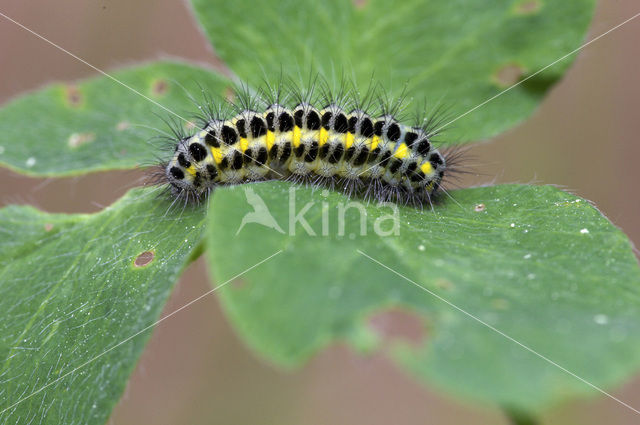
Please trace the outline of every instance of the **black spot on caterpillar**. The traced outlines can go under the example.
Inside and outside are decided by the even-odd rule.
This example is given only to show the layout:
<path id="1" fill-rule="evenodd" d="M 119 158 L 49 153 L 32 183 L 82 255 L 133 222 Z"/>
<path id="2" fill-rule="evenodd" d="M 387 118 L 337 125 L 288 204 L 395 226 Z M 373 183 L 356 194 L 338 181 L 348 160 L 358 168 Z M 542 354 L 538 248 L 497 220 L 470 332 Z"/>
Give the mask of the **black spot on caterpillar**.
<path id="1" fill-rule="evenodd" d="M 314 83 L 311 88 L 303 91 L 283 86 L 269 87 L 251 95 L 248 89 L 236 92 L 237 102 L 211 102 L 198 108 L 205 113 L 199 117 L 200 129 L 186 135 L 182 129 L 174 129 L 173 156 L 161 165 L 156 179 L 169 185 L 173 196 L 190 201 L 202 201 L 218 186 L 273 179 L 288 180 L 338 189 L 350 196 L 358 196 L 383 202 L 390 201 L 421 206 L 432 203 L 442 188 L 443 179 L 451 174 L 453 157 L 433 147 L 434 129 L 442 120 L 437 116 L 416 120 L 416 125 L 404 125 L 399 114 L 403 109 L 403 98 L 391 103 L 383 96 L 370 90 L 361 98 L 356 91 L 342 88 L 336 96 L 324 86 L 317 90 Z"/>

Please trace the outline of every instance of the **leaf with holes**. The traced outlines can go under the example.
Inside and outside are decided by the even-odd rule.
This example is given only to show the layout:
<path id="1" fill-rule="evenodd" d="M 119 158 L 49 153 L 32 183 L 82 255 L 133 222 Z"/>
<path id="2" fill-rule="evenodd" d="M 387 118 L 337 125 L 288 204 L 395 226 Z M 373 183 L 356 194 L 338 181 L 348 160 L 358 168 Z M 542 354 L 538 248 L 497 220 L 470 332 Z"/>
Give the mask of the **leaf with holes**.
<path id="1" fill-rule="evenodd" d="M 447 110 L 443 124 L 498 94 L 507 87 L 527 77 L 578 47 L 582 43 L 593 12 L 594 0 L 579 0 L 553 3 L 540 0 L 502 0 L 489 2 L 470 0 L 405 0 L 399 3 L 385 0 L 328 0 L 324 1 L 262 0 L 255 2 L 230 2 L 222 0 L 192 0 L 196 15 L 218 53 L 239 77 L 257 84 L 264 78 L 274 79 L 282 72 L 305 81 L 311 69 L 332 81 L 348 76 L 354 79 L 360 88 L 366 88 L 373 76 L 389 94 L 397 96 L 404 92 L 408 100 L 421 101 L 426 99 L 431 106 L 442 104 Z M 551 86 L 561 78 L 572 58 L 567 58 L 503 96 L 455 122 L 443 137 L 456 142 L 487 138 L 513 126 L 529 116 Z M 417 101 L 409 110 L 417 109 L 422 116 L 424 110 Z"/>
<path id="2" fill-rule="evenodd" d="M 0 210 L 0 401 L 0 423 L 65 423 L 104 424 L 119 398 L 174 284 L 194 249 L 200 242 L 205 214 L 202 209 L 168 209 L 168 202 L 154 200 L 154 191 L 137 189 L 130 192 L 118 202 L 99 213 L 91 215 L 46 214 L 31 207 L 11 206 Z"/>
<path id="3" fill-rule="evenodd" d="M 152 140 L 170 131 L 161 118 L 174 119 L 177 126 L 188 126 L 197 109 L 189 98 L 190 93 L 202 102 L 199 85 L 207 90 L 209 96 L 222 98 L 229 83 L 225 78 L 208 70 L 178 63 L 157 63 L 150 65 L 114 72 L 113 77 L 141 94 L 137 94 L 107 77 L 97 77 L 75 84 L 56 84 L 14 100 L 0 109 L 0 163 L 24 174 L 54 176 L 75 175 L 92 171 L 133 168 L 139 165 L 152 165 L 159 154 L 159 149 L 173 149 L 174 145 Z M 164 106 L 167 110 L 153 104 L 149 99 Z M 168 110 L 187 120 L 173 116 Z"/>
<path id="4" fill-rule="evenodd" d="M 630 377 L 640 366 L 640 269 L 627 237 L 586 201 L 549 186 L 504 185 L 455 191 L 456 202 L 446 199 L 431 211 L 400 207 L 396 214 L 392 207 L 349 203 L 344 196 L 334 193 L 320 193 L 283 184 L 258 184 L 216 191 L 210 206 L 207 256 L 217 281 L 227 280 L 236 271 L 282 249 L 282 253 L 242 278 L 243 284 L 224 288 L 221 294 L 225 308 L 235 327 L 251 347 L 277 363 L 287 366 L 299 365 L 325 346 L 345 340 L 364 350 L 386 348 L 370 325 L 370 317 L 389 308 L 402 308 L 419 317 L 427 337 L 417 345 L 394 343 L 389 354 L 414 376 L 457 395 L 493 402 L 515 411 L 535 412 L 573 396 L 594 393 L 591 387 L 539 357 L 543 355 L 593 384 L 607 389 Z M 499 334 L 496 329 L 535 351 L 537 355 Z"/>

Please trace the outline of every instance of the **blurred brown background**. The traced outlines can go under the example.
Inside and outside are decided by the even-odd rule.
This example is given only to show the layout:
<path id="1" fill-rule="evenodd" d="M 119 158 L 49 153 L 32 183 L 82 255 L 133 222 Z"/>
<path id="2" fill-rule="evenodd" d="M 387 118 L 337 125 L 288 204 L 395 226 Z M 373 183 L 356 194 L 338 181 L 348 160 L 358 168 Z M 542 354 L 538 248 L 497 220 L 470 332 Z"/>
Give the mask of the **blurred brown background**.
<path id="1" fill-rule="evenodd" d="M 158 326 L 109 424 L 138 424 L 366 424 L 507 424 L 499 411 L 493 407 L 463 403 L 414 383 L 380 354 L 363 359 L 340 345 L 320 354 L 300 371 L 281 371 L 260 360 L 239 341 L 222 314 L 215 296 L 206 298 Z M 527 123 L 473 149 L 475 167 L 486 177 L 470 177 L 467 184 L 513 182 L 557 184 L 591 200 L 635 241 L 640 241 L 640 199 L 636 185 L 640 179 L 640 145 L 636 142 L 640 129 L 640 86 L 638 82 L 640 17 L 582 51 L 565 78 L 548 96 L 538 111 Z M 175 56 L 222 67 L 197 28 L 184 1 L 175 0 L 1 0 L 0 11 L 55 42 L 99 68 L 109 70 L 135 62 Z M 95 75 L 95 71 L 0 17 L 0 102 L 55 80 L 70 80 Z M 94 212 L 121 196 L 131 183 L 132 173 L 105 173 L 70 179 L 30 179 L 0 169 L 0 204 L 29 203 L 51 212 Z M 544 417 L 545 424 L 639 423 L 638 415 L 609 399 L 602 397 L 555 408 Z M 640 11 L 637 0 L 601 0 L 589 34 L 593 38 Z M 182 278 L 165 310 L 171 312 L 209 289 L 204 264 L 198 260 Z M 640 379 L 633 380 L 612 393 L 639 409 L 640 405 Z M 388 315 L 380 326 L 393 335 L 405 335 L 410 324 L 400 315 Z"/>

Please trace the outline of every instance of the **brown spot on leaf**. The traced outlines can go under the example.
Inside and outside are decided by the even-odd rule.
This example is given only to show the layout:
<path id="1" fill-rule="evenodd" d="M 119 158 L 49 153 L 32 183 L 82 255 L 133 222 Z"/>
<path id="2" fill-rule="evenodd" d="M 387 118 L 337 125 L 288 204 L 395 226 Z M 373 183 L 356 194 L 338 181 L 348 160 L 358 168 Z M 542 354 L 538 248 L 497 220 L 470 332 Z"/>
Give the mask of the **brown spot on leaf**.
<path id="1" fill-rule="evenodd" d="M 90 142 L 95 139 L 95 133 L 73 133 L 68 140 L 68 146 L 71 148 L 76 148 L 82 145 Z"/>
<path id="2" fill-rule="evenodd" d="M 532 14 L 537 12 L 541 9 L 542 5 L 542 1 L 538 0 L 524 0 L 517 4 L 514 10 L 516 14 L 521 15 L 525 15 Z"/>
<path id="3" fill-rule="evenodd" d="M 474 211 L 479 212 L 481 212 L 485 210 L 485 204 L 479 203 L 481 204 L 476 204 L 474 208 Z"/>
<path id="4" fill-rule="evenodd" d="M 226 100 L 233 103 L 235 100 L 235 92 L 232 87 L 227 86 L 224 90 L 223 95 Z"/>
<path id="5" fill-rule="evenodd" d="M 369 327 L 381 338 L 384 343 L 403 341 L 415 346 L 422 345 L 426 337 L 426 328 L 422 319 L 417 314 L 405 309 L 397 308 L 393 308 L 380 311 L 369 317 L 368 322 Z"/>
<path id="6" fill-rule="evenodd" d="M 129 122 L 125 121 L 122 121 L 117 124 L 116 129 L 119 131 L 123 131 L 129 128 L 130 126 Z"/>
<path id="7" fill-rule="evenodd" d="M 509 308 L 509 302 L 505 299 L 501 298 L 497 298 L 493 300 L 492 300 L 491 304 L 494 309 L 501 310 L 505 310 Z"/>
<path id="8" fill-rule="evenodd" d="M 53 228 L 53 224 L 51 223 L 45 223 L 44 228 L 46 232 L 50 232 Z"/>
<path id="9" fill-rule="evenodd" d="M 367 6 L 368 2 L 368 0 L 352 0 L 353 4 L 356 9 L 362 9 Z"/>
<path id="10" fill-rule="evenodd" d="M 452 290 L 455 286 L 452 282 L 446 279 L 437 279 L 435 282 L 435 286 L 440 289 L 447 291 L 448 291 Z"/>
<path id="11" fill-rule="evenodd" d="M 138 255 L 134 261 L 134 266 L 137 267 L 144 267 L 150 264 L 153 260 L 155 256 L 155 254 L 151 251 L 145 251 Z"/>
<path id="12" fill-rule="evenodd" d="M 80 91 L 77 86 L 73 85 L 66 86 L 65 95 L 66 100 L 69 106 L 75 108 L 79 107 L 82 103 L 83 99 Z"/>
<path id="13" fill-rule="evenodd" d="M 151 91 L 154 96 L 161 96 L 165 95 L 168 91 L 169 90 L 169 86 L 168 82 L 164 79 L 158 79 L 154 80 L 151 87 Z"/>
<path id="14" fill-rule="evenodd" d="M 522 77 L 524 73 L 524 69 L 521 65 L 514 63 L 505 64 L 496 70 L 492 78 L 493 80 L 499 87 L 504 88 L 509 87 L 518 82 Z"/>

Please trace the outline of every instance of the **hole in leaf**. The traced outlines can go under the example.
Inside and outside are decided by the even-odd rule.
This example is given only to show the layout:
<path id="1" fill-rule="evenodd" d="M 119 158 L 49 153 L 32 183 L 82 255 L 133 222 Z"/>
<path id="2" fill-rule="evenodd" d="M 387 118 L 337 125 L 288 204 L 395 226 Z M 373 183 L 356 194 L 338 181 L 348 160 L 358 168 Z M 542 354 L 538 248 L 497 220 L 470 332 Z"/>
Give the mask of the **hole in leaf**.
<path id="1" fill-rule="evenodd" d="M 481 212 L 485 210 L 485 205 L 481 203 L 480 204 L 476 204 L 474 208 L 474 211 L 479 212 Z"/>
<path id="2" fill-rule="evenodd" d="M 497 69 L 492 78 L 495 83 L 501 88 L 505 88 L 517 83 L 521 78 L 524 73 L 524 69 L 521 65 L 514 63 L 510 63 L 504 65 Z"/>
<path id="3" fill-rule="evenodd" d="M 95 139 L 95 133 L 73 133 L 68 140 L 68 146 L 71 148 L 76 148 L 82 145 L 90 142 Z"/>
<path id="4" fill-rule="evenodd" d="M 66 88 L 65 97 L 67 102 L 70 107 L 76 108 L 81 105 L 83 100 L 82 95 L 80 91 L 76 86 L 72 85 L 68 85 Z"/>
<path id="5" fill-rule="evenodd" d="M 169 85 L 167 81 L 163 79 L 157 79 L 152 83 L 151 90 L 152 94 L 156 96 L 161 96 L 165 95 L 168 91 L 169 87 Z"/>
<path id="6" fill-rule="evenodd" d="M 155 254 L 151 251 L 146 251 L 138 255 L 134 261 L 134 265 L 137 267 L 144 267 L 150 264 L 153 260 L 155 256 Z"/>
<path id="7" fill-rule="evenodd" d="M 426 329 L 422 319 L 417 314 L 405 309 L 395 308 L 377 312 L 368 319 L 368 326 L 381 338 L 384 343 L 403 341 L 415 346 L 422 345 L 426 337 Z"/>

